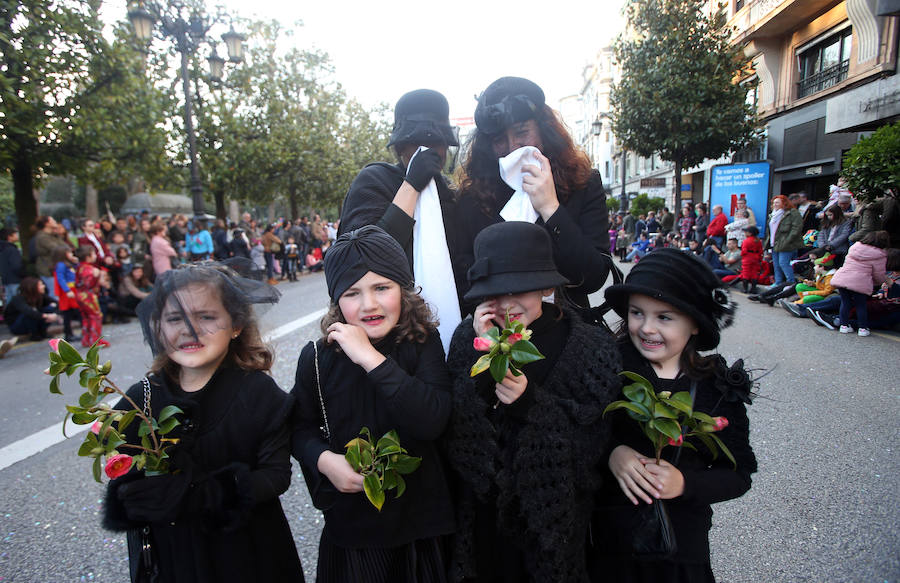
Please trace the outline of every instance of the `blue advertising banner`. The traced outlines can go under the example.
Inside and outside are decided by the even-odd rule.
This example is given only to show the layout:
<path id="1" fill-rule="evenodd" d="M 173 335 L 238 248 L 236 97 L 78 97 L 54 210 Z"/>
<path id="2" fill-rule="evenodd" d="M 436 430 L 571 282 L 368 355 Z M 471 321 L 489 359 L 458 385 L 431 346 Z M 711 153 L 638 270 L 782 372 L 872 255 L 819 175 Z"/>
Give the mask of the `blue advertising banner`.
<path id="1" fill-rule="evenodd" d="M 737 201 L 742 198 L 746 200 L 756 219 L 761 239 L 765 233 L 768 203 L 771 181 L 771 165 L 768 161 L 751 163 L 714 166 L 711 170 L 710 193 L 710 209 L 716 205 L 721 205 L 731 223 L 737 208 Z"/>

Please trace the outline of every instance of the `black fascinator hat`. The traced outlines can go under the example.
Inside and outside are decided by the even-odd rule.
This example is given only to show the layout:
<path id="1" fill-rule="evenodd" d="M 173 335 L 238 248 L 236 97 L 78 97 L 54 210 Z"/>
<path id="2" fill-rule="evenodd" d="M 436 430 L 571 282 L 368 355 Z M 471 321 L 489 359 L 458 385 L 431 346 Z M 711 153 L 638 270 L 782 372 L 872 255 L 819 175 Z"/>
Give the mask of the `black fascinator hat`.
<path id="1" fill-rule="evenodd" d="M 530 80 L 518 77 L 502 77 L 489 85 L 479 97 L 474 116 L 477 128 L 481 132 L 489 136 L 494 136 L 504 131 L 512 124 L 536 118 L 545 105 L 545 94 L 539 86 Z"/>
<path id="2" fill-rule="evenodd" d="M 623 283 L 609 287 L 605 293 L 605 298 L 620 317 L 627 319 L 628 299 L 631 294 L 640 294 L 670 304 L 693 319 L 699 328 L 696 345 L 698 350 L 713 350 L 720 342 L 720 331 L 733 323 L 736 306 L 727 289 L 706 263 L 696 256 L 671 248 L 662 248 L 648 254 L 631 270 Z"/>

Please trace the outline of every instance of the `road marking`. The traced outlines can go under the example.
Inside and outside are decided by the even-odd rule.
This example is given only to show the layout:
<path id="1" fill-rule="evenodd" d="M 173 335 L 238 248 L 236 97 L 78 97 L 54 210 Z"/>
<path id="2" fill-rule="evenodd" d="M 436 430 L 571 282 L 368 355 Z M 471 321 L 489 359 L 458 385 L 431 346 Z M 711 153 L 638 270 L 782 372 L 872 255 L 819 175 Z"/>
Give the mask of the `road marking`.
<path id="1" fill-rule="evenodd" d="M 63 423 L 59 422 L 25 438 L 10 444 L 0 449 L 0 471 L 16 463 L 39 453 L 48 448 L 60 443 L 66 439 L 62 432 Z M 319 319 L 325 315 L 328 310 L 322 309 L 278 327 L 264 335 L 264 342 L 273 342 Z M 72 423 L 67 423 L 68 437 L 72 437 L 88 430 L 91 425 L 76 425 Z"/>

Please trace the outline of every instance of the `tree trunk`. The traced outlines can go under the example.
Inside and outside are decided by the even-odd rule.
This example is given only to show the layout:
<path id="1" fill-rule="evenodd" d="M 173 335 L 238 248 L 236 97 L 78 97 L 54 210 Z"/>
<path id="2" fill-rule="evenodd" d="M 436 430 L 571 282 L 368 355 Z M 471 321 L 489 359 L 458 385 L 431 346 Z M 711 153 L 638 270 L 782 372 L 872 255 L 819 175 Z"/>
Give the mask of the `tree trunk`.
<path id="1" fill-rule="evenodd" d="M 217 218 L 223 219 L 227 219 L 227 211 L 225 203 L 225 195 L 224 190 L 220 189 L 215 189 L 213 192 L 215 203 L 215 213 Z"/>
<path id="2" fill-rule="evenodd" d="M 97 221 L 99 217 L 99 209 L 98 192 L 92 183 L 85 184 L 85 214 L 86 218 Z"/>
<path id="3" fill-rule="evenodd" d="M 240 210 L 239 205 L 237 201 L 233 199 L 229 201 L 229 211 L 228 213 L 230 221 L 236 224 L 239 222 L 240 216 Z"/>
<path id="4" fill-rule="evenodd" d="M 288 191 L 290 210 L 290 220 L 296 220 L 299 216 L 299 204 L 297 198 L 297 191 L 298 189 L 296 185 L 292 183 L 289 187 Z"/>
<path id="5" fill-rule="evenodd" d="M 682 159 L 679 157 L 673 160 L 674 164 L 675 194 L 675 199 L 674 204 L 675 208 L 680 216 L 682 184 Z"/>
<path id="6" fill-rule="evenodd" d="M 21 246 L 24 254 L 27 258 L 28 243 L 33 235 L 31 228 L 36 221 L 38 209 L 37 200 L 33 186 L 32 166 L 30 161 L 27 157 L 21 156 L 15 162 L 12 169 L 12 175 L 14 190 L 14 203 L 20 235 L 22 242 Z"/>

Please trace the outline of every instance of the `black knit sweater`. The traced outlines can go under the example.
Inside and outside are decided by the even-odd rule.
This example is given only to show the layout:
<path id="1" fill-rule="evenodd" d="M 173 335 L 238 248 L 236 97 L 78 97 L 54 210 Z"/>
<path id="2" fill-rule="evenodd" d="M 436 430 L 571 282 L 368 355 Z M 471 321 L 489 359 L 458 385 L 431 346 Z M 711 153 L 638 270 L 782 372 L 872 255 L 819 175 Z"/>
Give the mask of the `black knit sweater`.
<path id="1" fill-rule="evenodd" d="M 619 357 L 612 339 L 604 330 L 584 323 L 568 309 L 559 320 L 557 308 L 544 303 L 545 314 L 530 326 L 535 331 L 532 341 L 548 358 L 522 367 L 529 382 L 525 392 L 512 406 L 501 405 L 495 410 L 494 383 L 486 373 L 471 379 L 469 369 L 481 354 L 473 349 L 474 332 L 471 317 L 463 321 L 454 333 L 448 364 L 454 377 L 453 409 L 445 440 L 448 458 L 458 478 L 457 534 L 451 573 L 455 580 L 474 580 L 486 576 L 476 566 L 485 563 L 479 553 L 491 552 L 476 543 L 476 512 L 496 508 L 496 532 L 506 541 L 516 545 L 525 564 L 522 570 L 535 582 L 585 581 L 584 542 L 594 493 L 599 486 L 601 462 L 606 458 L 609 428 L 600 415 L 618 392 Z"/>

